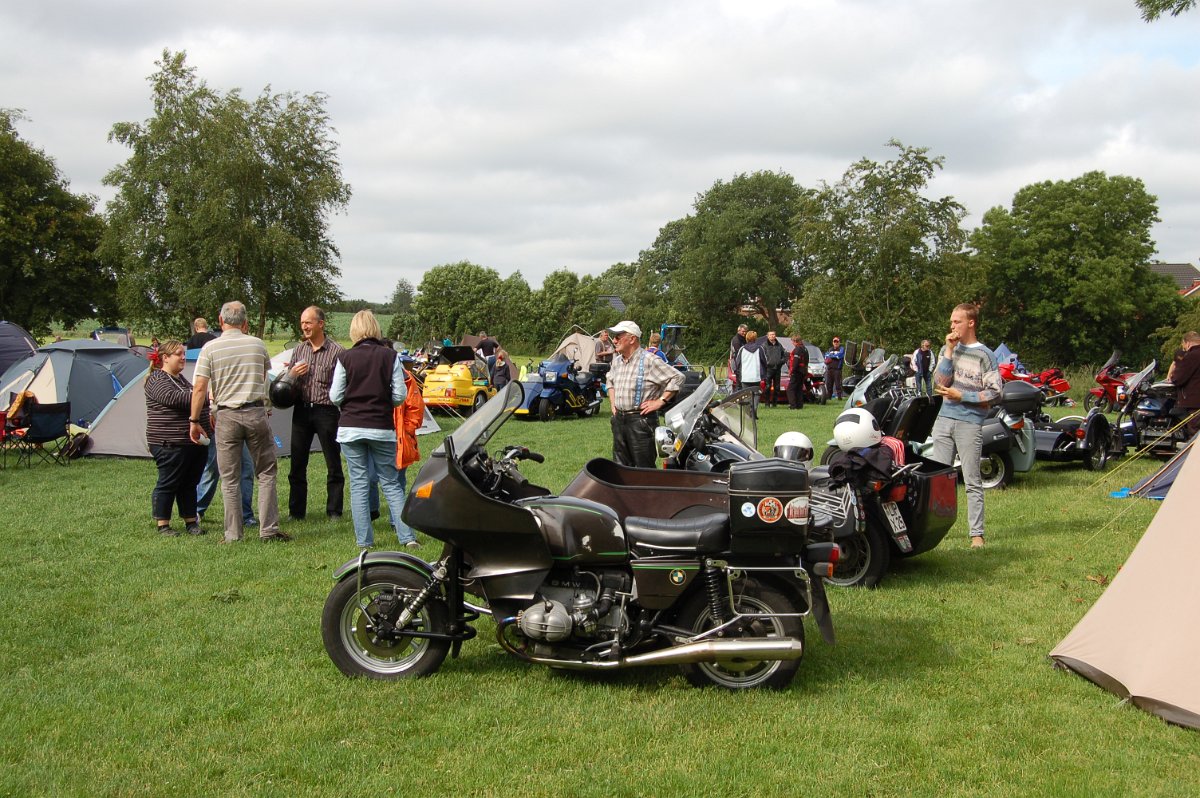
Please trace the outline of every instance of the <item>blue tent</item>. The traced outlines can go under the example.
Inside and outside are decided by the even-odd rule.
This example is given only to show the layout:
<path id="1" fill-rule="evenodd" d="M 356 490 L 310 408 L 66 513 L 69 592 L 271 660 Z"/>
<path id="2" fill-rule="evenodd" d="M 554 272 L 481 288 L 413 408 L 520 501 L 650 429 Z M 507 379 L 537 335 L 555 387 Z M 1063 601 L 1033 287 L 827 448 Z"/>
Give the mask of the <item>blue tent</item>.
<path id="1" fill-rule="evenodd" d="M 28 357 L 36 352 L 37 344 L 27 331 L 15 323 L 7 321 L 0 321 L 0 374 L 4 373 L 11 365 Z"/>
<path id="2" fill-rule="evenodd" d="M 134 353 L 126 346 L 96 340 L 65 340 L 43 346 L 35 353 L 9 367 L 0 377 L 0 405 L 7 406 L 12 394 L 22 391 L 31 391 L 40 403 L 71 402 L 71 421 L 87 427 L 126 385 L 150 367 L 148 361 Z"/>

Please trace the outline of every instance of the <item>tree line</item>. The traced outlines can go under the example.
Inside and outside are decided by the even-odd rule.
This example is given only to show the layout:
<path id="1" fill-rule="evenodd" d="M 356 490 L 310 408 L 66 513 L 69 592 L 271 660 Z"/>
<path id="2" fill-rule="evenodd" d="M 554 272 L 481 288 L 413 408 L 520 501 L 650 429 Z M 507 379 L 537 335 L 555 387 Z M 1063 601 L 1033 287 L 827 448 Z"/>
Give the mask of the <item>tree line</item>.
<path id="1" fill-rule="evenodd" d="M 254 313 L 253 327 L 294 329 L 302 308 L 313 303 L 335 310 L 376 309 L 394 314 L 389 335 L 414 345 L 486 329 L 514 351 L 546 352 L 575 324 L 590 332 L 628 317 L 651 329 L 664 322 L 685 324 L 689 358 L 706 363 L 720 358 L 738 321 L 826 344 L 835 335 L 909 352 L 922 337 L 941 338 L 951 306 L 973 300 L 981 306 L 983 339 L 994 346 L 1003 340 L 1028 363 L 1065 365 L 1101 361 L 1116 346 L 1134 360 L 1172 347 L 1182 329 L 1199 327 L 1196 305 L 1185 305 L 1168 280 L 1145 267 L 1155 251 L 1149 228 L 1158 220 L 1157 200 L 1137 178 L 1092 171 L 1073 179 L 1038 183 L 1017 190 L 1010 205 L 991 208 L 974 231 L 961 226 L 968 212 L 956 199 L 930 191 L 944 158 L 894 140 L 888 160 L 859 159 L 837 181 L 805 187 L 781 170 L 738 174 L 697 194 L 689 215 L 666 222 L 637 258 L 589 276 L 559 268 L 533 289 L 519 271 L 506 276 L 485 265 L 457 261 L 430 267 L 417 286 L 400 279 L 386 304 L 346 300 L 336 289 L 338 250 L 328 234 L 328 219 L 349 201 L 323 96 L 264 91 L 254 99 L 210 89 L 180 53 L 164 52 L 150 81 L 155 113 L 147 121 L 115 123 L 109 136 L 132 153 L 104 179 L 118 191 L 102 216 L 91 197 L 73 195 L 51 158 L 17 136 L 18 111 L 0 109 L 0 314 L 43 336 L 54 322 L 123 320 L 148 330 L 180 330 L 230 297 L 242 297 Z"/>

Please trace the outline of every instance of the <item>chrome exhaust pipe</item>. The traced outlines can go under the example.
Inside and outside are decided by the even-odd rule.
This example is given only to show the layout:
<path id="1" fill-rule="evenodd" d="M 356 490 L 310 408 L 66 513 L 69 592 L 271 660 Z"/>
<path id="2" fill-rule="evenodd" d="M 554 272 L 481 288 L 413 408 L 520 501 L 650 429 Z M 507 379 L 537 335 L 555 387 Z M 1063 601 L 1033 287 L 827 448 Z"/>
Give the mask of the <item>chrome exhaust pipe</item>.
<path id="1" fill-rule="evenodd" d="M 797 639 L 786 638 L 750 638 L 705 640 L 673 646 L 668 648 L 623 658 L 619 660 L 585 662 L 534 656 L 524 657 L 529 661 L 564 669 L 587 670 L 610 670 L 631 667 L 703 663 L 727 663 L 790 660 L 800 659 L 803 653 L 803 642 Z"/>

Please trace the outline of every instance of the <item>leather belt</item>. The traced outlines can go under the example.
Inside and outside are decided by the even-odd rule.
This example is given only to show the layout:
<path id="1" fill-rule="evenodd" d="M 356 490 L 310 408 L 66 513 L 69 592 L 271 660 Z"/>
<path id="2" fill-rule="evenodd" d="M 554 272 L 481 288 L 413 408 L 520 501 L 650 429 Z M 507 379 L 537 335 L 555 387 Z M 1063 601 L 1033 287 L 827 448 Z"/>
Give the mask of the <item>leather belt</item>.
<path id="1" fill-rule="evenodd" d="M 299 405 L 305 409 L 316 409 L 334 411 L 339 410 L 335 405 L 329 404 L 309 402 L 301 402 Z"/>
<path id="2" fill-rule="evenodd" d="M 264 406 L 264 402 L 261 400 L 250 402 L 235 406 L 222 406 L 218 405 L 218 410 L 233 410 L 255 408 L 259 408 Z"/>

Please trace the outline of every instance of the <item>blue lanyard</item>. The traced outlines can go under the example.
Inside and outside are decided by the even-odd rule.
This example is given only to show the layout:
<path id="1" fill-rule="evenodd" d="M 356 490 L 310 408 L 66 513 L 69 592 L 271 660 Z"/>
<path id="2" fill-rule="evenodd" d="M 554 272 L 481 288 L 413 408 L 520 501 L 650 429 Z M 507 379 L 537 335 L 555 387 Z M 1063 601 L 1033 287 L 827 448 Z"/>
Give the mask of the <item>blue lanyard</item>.
<path id="1" fill-rule="evenodd" d="M 640 408 L 642 394 L 643 392 L 646 351 L 642 349 L 635 388 L 634 409 Z"/>

